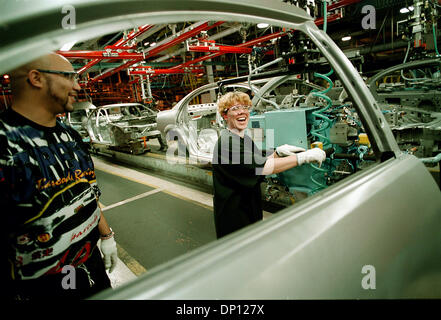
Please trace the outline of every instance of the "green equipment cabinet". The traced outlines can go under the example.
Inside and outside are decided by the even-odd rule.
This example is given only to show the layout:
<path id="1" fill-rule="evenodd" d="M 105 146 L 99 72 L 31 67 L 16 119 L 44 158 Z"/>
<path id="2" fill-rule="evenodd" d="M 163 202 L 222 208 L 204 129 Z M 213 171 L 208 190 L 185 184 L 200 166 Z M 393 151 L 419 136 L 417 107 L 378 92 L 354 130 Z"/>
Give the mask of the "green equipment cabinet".
<path id="1" fill-rule="evenodd" d="M 300 109 L 285 109 L 267 112 L 263 114 L 250 116 L 247 132 L 253 139 L 257 146 L 262 149 L 268 150 L 272 150 L 278 146 L 285 144 L 295 145 L 306 149 L 310 148 L 308 144 L 308 124 L 312 123 L 313 116 L 311 111 L 317 108 L 304 108 Z M 311 194 L 317 189 L 317 185 L 314 180 L 320 183 L 325 183 L 323 175 L 310 165 L 299 166 L 273 176 L 278 178 L 280 182 L 289 188 L 290 192 L 294 195 L 299 192 Z"/>

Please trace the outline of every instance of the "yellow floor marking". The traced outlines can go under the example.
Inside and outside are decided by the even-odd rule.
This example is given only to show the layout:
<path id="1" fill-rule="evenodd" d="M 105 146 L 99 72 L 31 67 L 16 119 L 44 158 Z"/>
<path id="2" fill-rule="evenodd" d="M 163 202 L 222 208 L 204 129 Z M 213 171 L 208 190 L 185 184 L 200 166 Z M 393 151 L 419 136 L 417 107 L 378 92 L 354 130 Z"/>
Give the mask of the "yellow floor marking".
<path id="1" fill-rule="evenodd" d="M 140 276 L 142 274 L 147 272 L 147 271 L 137 260 L 132 257 L 117 243 L 117 250 L 118 258 L 133 272 L 136 276 Z M 100 202 L 98 202 L 99 205 L 101 209 L 103 209 L 107 207 Z"/>
<path id="2" fill-rule="evenodd" d="M 137 276 L 139 276 L 147 272 L 147 270 L 136 260 L 132 257 L 118 244 L 117 243 L 118 256 L 123 263 Z"/>

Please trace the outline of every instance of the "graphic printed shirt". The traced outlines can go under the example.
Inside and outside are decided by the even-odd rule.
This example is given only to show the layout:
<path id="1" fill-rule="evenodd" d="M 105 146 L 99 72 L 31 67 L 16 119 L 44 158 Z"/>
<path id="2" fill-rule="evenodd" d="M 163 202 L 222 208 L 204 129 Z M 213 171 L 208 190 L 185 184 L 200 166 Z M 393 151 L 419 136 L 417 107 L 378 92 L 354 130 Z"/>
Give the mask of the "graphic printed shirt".
<path id="1" fill-rule="evenodd" d="M 96 181 L 93 163 L 78 133 L 73 129 L 59 122 L 53 128 L 43 127 L 25 118 L 12 110 L 8 110 L 0 114 L 0 208 L 5 227 L 2 232 L 7 244 L 7 264 L 10 269 L 7 276 L 14 280 L 36 279 L 44 275 L 59 273 L 64 265 L 78 266 L 87 260 L 99 239 L 98 224 L 100 216 L 97 200 L 100 194 Z"/>

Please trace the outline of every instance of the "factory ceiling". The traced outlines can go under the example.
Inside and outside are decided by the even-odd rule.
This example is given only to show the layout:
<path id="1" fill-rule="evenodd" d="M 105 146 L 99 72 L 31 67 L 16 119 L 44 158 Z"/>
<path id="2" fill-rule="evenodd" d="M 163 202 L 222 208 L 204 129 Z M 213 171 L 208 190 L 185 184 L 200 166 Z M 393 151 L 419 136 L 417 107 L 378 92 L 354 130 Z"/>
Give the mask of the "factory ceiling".
<path id="1" fill-rule="evenodd" d="M 196 87 L 206 83 L 247 74 L 250 69 L 250 61 L 256 65 L 276 58 L 283 52 L 287 52 L 302 44 L 295 31 L 271 26 L 262 26 L 250 23 L 215 21 L 189 21 L 173 24 L 143 25 L 131 30 L 124 30 L 82 42 L 75 43 L 68 49 L 63 49 L 58 52 L 70 60 L 75 68 L 81 75 L 81 81 L 85 94 L 83 98 L 101 99 L 98 104 L 115 100 L 121 101 L 130 97 L 130 93 L 134 89 L 127 87 L 139 85 L 140 81 L 149 81 L 157 99 L 166 101 L 165 108 L 169 107 L 173 100 L 178 99 Z M 307 0 L 278 0 L 302 7 L 315 19 L 315 23 L 326 32 L 347 55 L 362 74 L 367 77 L 385 68 L 402 62 L 407 47 L 406 34 L 406 21 L 410 17 L 408 13 L 401 13 L 400 9 L 407 7 L 413 1 L 399 0 L 344 0 L 328 1 L 326 18 L 325 22 L 322 1 Z M 343 41 L 343 37 L 350 37 L 350 40 Z M 374 7 L 374 12 L 366 10 Z M 97 93 L 109 92 L 105 95 Z"/>

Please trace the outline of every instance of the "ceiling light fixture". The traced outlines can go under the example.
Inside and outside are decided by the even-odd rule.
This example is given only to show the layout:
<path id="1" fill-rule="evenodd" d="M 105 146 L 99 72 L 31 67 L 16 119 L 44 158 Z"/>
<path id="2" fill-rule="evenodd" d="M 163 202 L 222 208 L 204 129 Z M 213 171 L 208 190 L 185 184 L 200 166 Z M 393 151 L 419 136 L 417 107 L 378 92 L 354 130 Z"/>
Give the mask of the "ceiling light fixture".
<path id="1" fill-rule="evenodd" d="M 156 45 L 156 42 L 154 42 L 150 44 L 150 47 L 152 47 Z"/>
<path id="2" fill-rule="evenodd" d="M 341 40 L 344 41 L 349 41 L 351 38 L 351 36 L 345 36 L 344 38 L 343 36 Z"/>
<path id="3" fill-rule="evenodd" d="M 405 8 L 407 7 L 404 7 L 400 9 L 400 13 L 407 13 L 414 10 L 414 7 L 412 6 L 408 6 L 410 7 Z"/>
<path id="4" fill-rule="evenodd" d="M 266 28 L 270 25 L 266 23 L 258 23 L 257 26 L 257 28 L 261 29 Z"/>

